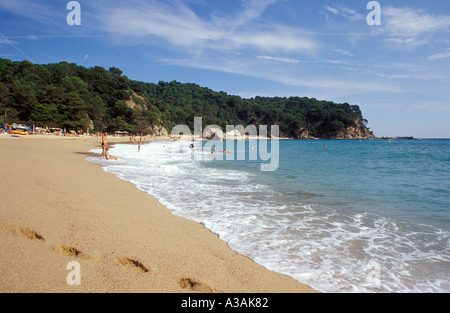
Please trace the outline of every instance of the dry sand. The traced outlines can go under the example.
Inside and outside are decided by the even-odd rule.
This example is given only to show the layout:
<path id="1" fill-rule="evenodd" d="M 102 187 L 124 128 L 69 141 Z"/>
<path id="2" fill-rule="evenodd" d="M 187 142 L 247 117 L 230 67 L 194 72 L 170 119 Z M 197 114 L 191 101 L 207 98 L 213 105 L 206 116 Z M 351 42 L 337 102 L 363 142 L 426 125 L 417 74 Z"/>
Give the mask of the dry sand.
<path id="1" fill-rule="evenodd" d="M 186 292 L 265 293 L 283 293 L 314 292 L 314 290 L 288 277 L 271 271 L 236 253 L 215 235 L 199 224 L 174 215 L 153 197 L 140 191 L 131 184 L 103 171 L 99 165 L 85 161 L 91 149 L 100 148 L 101 138 L 63 138 L 39 136 L 12 138 L 8 135 L 0 135 L 0 292 L 92 292 L 96 293 L 113 292 L 179 293 Z M 81 285 L 70 286 L 66 281 L 71 270 L 66 267 L 72 260 L 80 263 Z M 109 138 L 110 143 L 122 140 Z"/>

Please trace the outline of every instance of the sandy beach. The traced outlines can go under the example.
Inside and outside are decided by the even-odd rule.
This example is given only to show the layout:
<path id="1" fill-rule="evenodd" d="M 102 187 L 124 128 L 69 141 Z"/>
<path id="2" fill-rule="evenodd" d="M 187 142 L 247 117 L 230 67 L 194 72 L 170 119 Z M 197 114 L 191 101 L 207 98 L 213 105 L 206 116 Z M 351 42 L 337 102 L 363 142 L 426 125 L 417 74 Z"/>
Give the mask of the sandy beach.
<path id="1" fill-rule="evenodd" d="M 99 165 L 86 160 L 90 150 L 101 147 L 101 138 L 68 138 L 37 136 L 14 138 L 8 135 L 0 135 L 0 195 L 0 292 L 46 292 L 90 292 L 94 293 L 117 292 L 174 293 L 192 292 L 259 293 L 298 293 L 315 291 L 291 278 L 268 270 L 244 256 L 237 254 L 215 235 L 199 224 L 174 215 L 153 197 L 140 191 L 131 184 L 103 171 Z M 72 286 L 67 283 L 67 277 L 72 270 L 66 266 L 74 260 L 80 265 L 81 284 Z M 109 143 L 129 142 L 129 138 L 109 138 Z"/>

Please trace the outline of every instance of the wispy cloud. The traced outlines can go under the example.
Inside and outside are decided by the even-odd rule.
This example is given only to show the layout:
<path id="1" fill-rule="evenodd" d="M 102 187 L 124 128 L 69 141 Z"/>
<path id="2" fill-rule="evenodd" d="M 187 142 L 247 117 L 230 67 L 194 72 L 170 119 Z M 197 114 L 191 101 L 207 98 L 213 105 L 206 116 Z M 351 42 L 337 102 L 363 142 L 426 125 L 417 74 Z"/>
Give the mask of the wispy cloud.
<path id="1" fill-rule="evenodd" d="M 290 58 L 281 57 L 265 56 L 258 56 L 259 59 L 264 60 L 293 64 L 306 63 L 318 63 L 335 64 L 339 64 L 343 63 L 342 61 L 338 60 L 305 60 Z"/>
<path id="2" fill-rule="evenodd" d="M 17 43 L 12 41 L 7 38 L 1 33 L 0 34 L 0 44 L 7 44 L 9 45 L 16 50 L 24 57 L 31 62 L 35 63 L 34 62 L 34 60 L 27 55 L 23 50 L 17 47 Z"/>
<path id="3" fill-rule="evenodd" d="M 443 59 L 450 58 L 450 49 L 449 47 L 446 51 L 437 53 L 432 55 L 428 57 L 428 60 L 438 60 Z"/>
<path id="4" fill-rule="evenodd" d="M 160 49 L 168 48 L 169 54 L 158 59 L 159 64 L 217 71 L 268 80 L 287 86 L 291 86 L 302 90 L 309 89 L 321 94 L 334 95 L 361 94 L 365 92 L 390 92 L 397 93 L 405 91 L 401 86 L 382 81 L 381 76 L 374 82 L 360 68 L 340 59 L 348 60 L 355 57 L 353 53 L 329 44 L 313 31 L 291 24 L 287 26 L 269 19 L 265 13 L 267 8 L 279 2 L 275 0 L 241 0 L 241 11 L 213 12 L 208 15 L 204 12 L 200 15 L 184 1 L 179 0 L 165 1 L 152 1 L 132 0 L 126 4 L 115 2 L 110 6 L 101 8 L 101 28 L 120 44 L 124 42 L 140 44 L 144 42 L 153 43 Z M 340 6 L 335 8 L 326 7 L 329 12 L 351 21 L 359 21 L 365 24 L 365 17 L 350 8 Z M 331 38 L 335 35 L 326 33 Z"/>
<path id="5" fill-rule="evenodd" d="M 325 9 L 329 12 L 334 13 L 332 14 L 337 15 L 339 14 L 339 10 L 335 8 L 328 6 L 326 6 Z"/>
<path id="6" fill-rule="evenodd" d="M 422 45 L 428 42 L 428 38 L 425 38 L 424 35 L 432 35 L 438 33 L 450 31 L 450 16 L 446 15 L 432 15 L 421 9 L 401 8 L 397 8 L 390 6 L 385 6 L 383 9 L 383 26 L 380 31 L 388 36 L 387 40 L 391 42 L 408 46 L 415 46 Z"/>
<path id="7" fill-rule="evenodd" d="M 242 0 L 241 4 L 243 9 L 235 16 L 231 18 L 228 16 L 219 16 L 216 14 L 212 14 L 212 19 L 214 24 L 220 27 L 226 28 L 233 31 L 242 26 L 246 25 L 250 22 L 260 17 L 266 10 L 270 6 L 280 1 L 281 0 Z"/>
<path id="8" fill-rule="evenodd" d="M 99 16 L 104 30 L 114 36 L 119 36 L 131 38 L 144 38 L 149 36 L 153 36 L 161 38 L 170 43 L 181 46 L 193 46 L 201 43 L 205 41 L 213 41 L 219 39 L 223 34 L 213 25 L 209 25 L 198 17 L 190 8 L 180 1 L 165 3 L 167 2 L 153 1 L 149 2 L 139 1 L 130 1 L 125 4 L 121 2 L 104 9 Z"/>
<path id="9" fill-rule="evenodd" d="M 14 41 L 12 41 L 9 39 L 8 39 L 2 35 L 0 33 L 0 45 L 2 44 L 4 44 L 13 45 L 18 43 Z"/>
<path id="10" fill-rule="evenodd" d="M 347 56 L 353 57 L 355 55 L 350 52 L 346 50 L 340 49 L 333 49 L 333 51 L 337 53 L 342 55 Z"/>
<path id="11" fill-rule="evenodd" d="M 325 9 L 326 12 L 333 14 L 333 15 L 342 17 L 351 21 L 360 21 L 364 20 L 365 17 L 361 14 L 350 8 L 342 6 L 333 7 L 329 6 L 326 6 Z"/>
<path id="12" fill-rule="evenodd" d="M 281 50 L 286 51 L 311 52 L 316 48 L 316 43 L 306 35 L 293 28 L 281 25 L 271 24 L 261 28 L 261 24 L 256 25 L 251 23 L 264 12 L 267 7 L 276 1 L 268 0 L 263 1 L 249 0 L 241 1 L 244 11 L 236 16 L 218 17 L 212 15 L 208 17 L 200 17 L 188 6 L 183 1 L 177 0 L 168 2 L 156 1 L 147 2 L 135 0 L 125 4 L 110 5 L 101 15 L 101 21 L 104 30 L 114 37 L 133 38 L 142 42 L 146 37 L 149 41 L 153 38 L 162 40 L 175 46 L 182 47 L 197 51 L 204 49 L 221 50 L 260 49 L 271 51 Z"/>
<path id="13" fill-rule="evenodd" d="M 345 77 L 337 78 L 332 75 L 324 75 L 320 72 L 314 72 L 313 69 L 317 63 L 328 63 L 335 62 L 336 68 L 340 66 L 337 61 L 308 61 L 288 58 L 268 56 L 258 56 L 256 60 L 237 58 L 228 58 L 219 63 L 217 60 L 201 58 L 170 58 L 160 59 L 160 61 L 166 64 L 199 69 L 206 69 L 248 76 L 275 82 L 283 85 L 297 88 L 302 90 L 307 89 L 314 91 L 316 96 L 322 96 L 326 98 L 358 94 L 362 94 L 366 92 L 389 92 L 398 93 L 404 90 L 390 83 L 376 82 L 368 78 L 360 79 L 353 77 Z"/>
<path id="14" fill-rule="evenodd" d="M 11 13 L 20 16 L 36 21 L 40 23 L 55 24 L 60 24 L 59 20 L 66 14 L 65 8 L 65 4 L 67 4 L 67 1 L 62 6 L 63 9 L 59 10 L 55 10 L 55 7 L 44 2 L 40 1 L 13 0 L 12 0 L 2 0 L 0 3 L 0 9 Z M 64 3 L 62 0 L 58 0 L 54 2 L 59 2 Z"/>
<path id="15" fill-rule="evenodd" d="M 441 113 L 446 113 L 450 112 L 450 105 L 447 104 L 449 103 L 437 102 L 425 102 L 423 103 L 413 104 L 412 107 L 417 110 L 422 111 L 430 112 L 431 111 Z"/>
<path id="16" fill-rule="evenodd" d="M 446 78 L 444 75 L 435 73 L 426 73 L 425 71 L 418 73 L 407 73 L 407 72 L 393 74 L 374 71 L 368 71 L 367 73 L 371 75 L 379 77 L 384 79 L 395 80 L 410 80 L 408 81 L 415 80 L 427 81 L 430 80 L 441 80 Z"/>
<path id="17" fill-rule="evenodd" d="M 257 58 L 264 60 L 274 61 L 279 62 L 287 63 L 296 64 L 300 63 L 300 60 L 296 59 L 288 58 L 277 57 L 267 56 L 260 56 Z"/>

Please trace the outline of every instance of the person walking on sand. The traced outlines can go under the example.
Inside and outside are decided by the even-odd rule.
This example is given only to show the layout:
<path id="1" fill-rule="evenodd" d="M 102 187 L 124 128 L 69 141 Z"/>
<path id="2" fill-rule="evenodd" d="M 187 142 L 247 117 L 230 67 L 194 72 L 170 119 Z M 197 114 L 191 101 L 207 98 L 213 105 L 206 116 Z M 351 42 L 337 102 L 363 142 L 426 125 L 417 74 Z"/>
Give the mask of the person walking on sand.
<path id="1" fill-rule="evenodd" d="M 104 132 L 102 136 L 102 158 L 103 160 L 106 156 L 107 150 L 108 149 L 107 136 L 106 132 Z"/>

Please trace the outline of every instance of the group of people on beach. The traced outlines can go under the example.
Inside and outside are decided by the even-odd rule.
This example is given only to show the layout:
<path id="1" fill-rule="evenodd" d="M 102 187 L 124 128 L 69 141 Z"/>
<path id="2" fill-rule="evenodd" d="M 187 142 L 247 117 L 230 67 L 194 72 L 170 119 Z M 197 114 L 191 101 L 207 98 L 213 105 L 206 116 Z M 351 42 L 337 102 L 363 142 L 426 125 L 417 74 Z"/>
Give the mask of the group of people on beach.
<path id="1" fill-rule="evenodd" d="M 109 147 L 107 139 L 107 133 L 105 132 L 103 133 L 102 134 L 102 159 L 111 160 L 118 160 L 118 156 L 113 156 L 109 154 Z M 216 145 L 211 146 L 211 155 L 215 155 L 217 153 L 216 150 Z M 142 138 L 141 136 L 138 146 L 138 152 L 140 152 L 142 142 Z M 232 153 L 231 151 L 227 151 L 226 149 L 223 150 L 218 152 L 223 153 Z M 190 148 L 194 148 L 194 147 L 193 143 L 192 145 L 191 143 Z M 130 137 L 130 142 L 132 142 L 132 137 Z M 136 138 L 135 141 L 136 143 Z"/>

